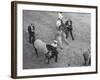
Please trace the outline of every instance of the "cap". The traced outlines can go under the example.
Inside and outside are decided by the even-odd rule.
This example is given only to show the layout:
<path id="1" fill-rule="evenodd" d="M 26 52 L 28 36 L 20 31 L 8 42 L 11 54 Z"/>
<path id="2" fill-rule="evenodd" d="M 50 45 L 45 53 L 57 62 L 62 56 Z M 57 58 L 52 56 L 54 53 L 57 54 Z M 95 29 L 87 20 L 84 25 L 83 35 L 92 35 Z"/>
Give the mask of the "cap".
<path id="1" fill-rule="evenodd" d="M 55 40 L 53 41 L 56 43 L 59 41 Z"/>

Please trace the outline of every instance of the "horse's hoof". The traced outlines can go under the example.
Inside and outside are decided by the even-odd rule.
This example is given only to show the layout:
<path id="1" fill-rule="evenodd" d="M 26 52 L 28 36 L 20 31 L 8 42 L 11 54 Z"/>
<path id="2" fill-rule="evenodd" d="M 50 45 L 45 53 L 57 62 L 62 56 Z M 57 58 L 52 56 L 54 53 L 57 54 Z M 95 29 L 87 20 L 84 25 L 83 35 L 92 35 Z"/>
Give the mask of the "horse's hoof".
<path id="1" fill-rule="evenodd" d="M 70 64 L 67 65 L 70 66 Z"/>

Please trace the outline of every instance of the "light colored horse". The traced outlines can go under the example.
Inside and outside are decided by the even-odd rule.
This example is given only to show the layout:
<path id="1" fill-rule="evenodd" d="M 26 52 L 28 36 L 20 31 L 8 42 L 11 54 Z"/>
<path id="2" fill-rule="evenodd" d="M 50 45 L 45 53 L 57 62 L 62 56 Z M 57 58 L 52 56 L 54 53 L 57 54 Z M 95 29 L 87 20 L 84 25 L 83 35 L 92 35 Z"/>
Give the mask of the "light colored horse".
<path id="1" fill-rule="evenodd" d="M 57 62 L 58 56 L 58 51 L 56 50 L 57 46 L 57 41 L 55 39 L 54 41 L 51 45 L 50 43 L 49 45 L 40 39 L 36 39 L 33 46 L 35 50 L 37 57 L 39 57 L 39 54 L 43 53 L 44 54 L 46 63 L 48 63 L 48 65 L 51 58 L 55 58 L 55 62 Z"/>

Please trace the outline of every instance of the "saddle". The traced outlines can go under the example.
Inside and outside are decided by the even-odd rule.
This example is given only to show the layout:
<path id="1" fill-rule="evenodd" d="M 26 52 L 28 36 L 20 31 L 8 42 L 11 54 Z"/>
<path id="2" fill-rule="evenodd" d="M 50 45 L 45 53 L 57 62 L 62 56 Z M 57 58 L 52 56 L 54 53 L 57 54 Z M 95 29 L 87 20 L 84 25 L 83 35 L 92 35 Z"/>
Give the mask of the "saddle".
<path id="1" fill-rule="evenodd" d="M 58 53 L 55 46 L 54 48 L 52 45 L 48 44 L 46 46 L 49 52 L 50 51 L 53 53 Z"/>

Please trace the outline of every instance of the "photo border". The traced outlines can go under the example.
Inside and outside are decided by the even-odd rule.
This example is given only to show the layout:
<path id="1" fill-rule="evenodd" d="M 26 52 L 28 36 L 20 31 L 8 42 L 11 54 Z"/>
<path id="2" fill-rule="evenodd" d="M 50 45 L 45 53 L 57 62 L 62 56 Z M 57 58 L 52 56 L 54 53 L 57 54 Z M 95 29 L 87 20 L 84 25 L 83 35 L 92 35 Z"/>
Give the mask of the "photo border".
<path id="1" fill-rule="evenodd" d="M 98 53 L 97 55 L 98 48 L 98 44 L 97 46 L 98 42 L 98 13 L 97 15 L 98 11 L 98 7 L 96 6 L 81 5 L 66 4 L 51 3 L 47 3 L 33 2 L 18 1 L 12 1 L 11 4 L 11 77 L 13 78 L 17 78 L 15 79 L 20 78 L 24 78 L 39 77 L 45 77 L 56 76 L 60 76 L 73 75 L 88 74 L 93 74 L 98 72 L 98 67 L 97 62 L 98 64 Z M 29 4 L 40 5 L 45 5 L 50 6 L 48 5 L 52 6 L 67 7 L 75 7 L 79 8 L 77 7 L 86 8 L 91 8 L 96 9 L 96 71 L 92 72 L 88 72 L 74 73 L 69 73 L 65 74 L 67 73 L 61 74 L 56 74 L 44 75 L 40 75 L 26 76 L 17 76 L 17 4 L 26 4 L 31 5 Z"/>

